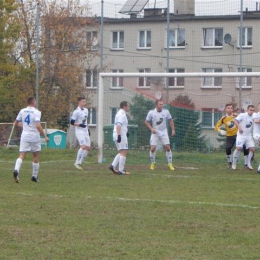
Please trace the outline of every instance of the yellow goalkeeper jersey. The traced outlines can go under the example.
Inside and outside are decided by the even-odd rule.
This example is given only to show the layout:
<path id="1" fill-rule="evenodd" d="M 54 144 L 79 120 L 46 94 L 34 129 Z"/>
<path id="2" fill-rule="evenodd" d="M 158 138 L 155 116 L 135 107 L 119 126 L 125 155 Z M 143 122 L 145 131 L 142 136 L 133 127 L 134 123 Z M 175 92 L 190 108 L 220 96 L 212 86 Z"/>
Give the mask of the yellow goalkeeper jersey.
<path id="1" fill-rule="evenodd" d="M 237 135 L 238 128 L 237 127 L 233 121 L 233 119 L 237 117 L 237 115 L 236 114 L 232 114 L 231 116 L 226 115 L 221 118 L 217 123 L 215 126 L 215 130 L 218 131 L 219 131 L 221 126 L 224 125 L 227 133 L 226 132 L 226 136 L 233 136 Z"/>

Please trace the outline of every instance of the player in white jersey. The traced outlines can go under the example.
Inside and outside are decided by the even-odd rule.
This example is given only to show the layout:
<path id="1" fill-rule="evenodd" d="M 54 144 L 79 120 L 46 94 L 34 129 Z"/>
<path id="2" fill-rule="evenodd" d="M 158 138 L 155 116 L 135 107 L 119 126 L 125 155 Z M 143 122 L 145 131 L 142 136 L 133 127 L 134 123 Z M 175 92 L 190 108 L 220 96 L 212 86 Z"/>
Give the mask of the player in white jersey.
<path id="1" fill-rule="evenodd" d="M 122 175 L 123 174 L 130 174 L 129 172 L 125 171 L 124 166 L 125 168 L 126 157 L 128 150 L 128 139 L 127 141 L 128 133 L 128 121 L 126 113 L 127 112 L 129 111 L 129 103 L 123 100 L 120 104 L 120 108 L 116 114 L 114 123 L 113 136 L 113 140 L 119 152 L 115 157 L 110 167 L 109 168 L 113 173 Z M 116 169 L 118 164 L 118 170 Z"/>
<path id="2" fill-rule="evenodd" d="M 14 123 L 15 126 L 22 127 L 22 131 L 19 150 L 20 152 L 19 158 L 16 161 L 13 173 L 14 179 L 17 184 L 19 181 L 19 174 L 22 163 L 25 157 L 27 152 L 32 152 L 33 156 L 32 171 L 32 175 L 31 180 L 38 183 L 39 161 L 39 154 L 41 150 L 40 133 L 44 138 L 47 143 L 49 140 L 40 123 L 41 117 L 41 112 L 36 108 L 36 101 L 34 97 L 28 97 L 27 102 L 28 106 L 20 111 Z"/>
<path id="3" fill-rule="evenodd" d="M 160 140 L 166 151 L 166 156 L 168 163 L 169 168 L 170 170 L 174 170 L 174 168 L 172 164 L 172 152 L 170 147 L 170 143 L 167 128 L 167 120 L 169 120 L 170 126 L 172 131 L 171 132 L 171 136 L 175 135 L 175 131 L 174 122 L 168 110 L 163 108 L 164 104 L 162 100 L 157 100 L 156 103 L 156 108 L 153 110 L 149 111 L 145 121 L 146 126 L 150 129 L 151 133 L 150 146 L 150 154 L 151 164 L 150 169 L 152 170 L 156 169 L 155 168 L 156 146 Z"/>
<path id="4" fill-rule="evenodd" d="M 82 166 L 83 160 L 87 157 L 88 151 L 90 151 L 91 146 L 90 141 L 90 132 L 88 128 L 87 122 L 88 116 L 88 110 L 89 109 L 85 108 L 86 102 L 86 101 L 85 97 L 79 97 L 78 100 L 78 106 L 76 110 L 75 109 L 73 113 L 70 121 L 71 125 L 75 126 L 75 133 L 80 146 L 80 147 L 77 154 L 76 160 L 74 164 L 75 167 L 80 170 L 83 170 Z"/>
<path id="5" fill-rule="evenodd" d="M 249 149 L 247 168 L 251 170 L 253 169 L 251 165 L 251 161 L 254 151 L 255 144 L 252 136 L 253 124 L 253 118 L 252 116 L 254 112 L 254 106 L 250 104 L 247 108 L 247 112 L 239 114 L 234 120 L 234 122 L 238 128 L 236 143 L 236 149 L 233 154 L 233 158 L 232 169 L 234 170 L 236 169 L 236 165 L 240 152 L 243 147 L 244 144 L 248 150 Z"/>
<path id="6" fill-rule="evenodd" d="M 254 124 L 253 131 L 253 137 L 255 141 L 259 146 L 260 144 L 260 102 L 258 105 L 258 112 L 253 114 L 253 120 Z M 257 174 L 258 172 L 260 175 L 260 163 L 257 170 Z"/>

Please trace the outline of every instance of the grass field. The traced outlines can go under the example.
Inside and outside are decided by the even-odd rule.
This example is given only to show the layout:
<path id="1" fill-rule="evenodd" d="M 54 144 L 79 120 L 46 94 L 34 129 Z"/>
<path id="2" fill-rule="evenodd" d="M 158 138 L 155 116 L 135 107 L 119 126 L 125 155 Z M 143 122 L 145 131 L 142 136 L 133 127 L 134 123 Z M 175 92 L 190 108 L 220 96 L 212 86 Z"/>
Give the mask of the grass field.
<path id="1" fill-rule="evenodd" d="M 163 152 L 158 154 L 158 168 L 150 172 L 147 152 L 130 152 L 127 161 L 127 170 L 131 171 L 131 176 L 119 176 L 113 174 L 107 169 L 114 155 L 113 151 L 106 151 L 106 163 L 100 165 L 96 163 L 96 156 L 92 155 L 88 157 L 83 171 L 76 170 L 73 166 L 76 150 L 42 150 L 39 183 L 30 182 L 31 162 L 31 155 L 23 162 L 19 184 L 14 183 L 12 175 L 14 162 L 17 157 L 17 150 L 0 149 L 0 204 L 0 259 L 98 259 L 116 259 L 120 260 L 159 259 L 165 260 L 186 259 L 260 259 L 260 175 L 255 171 L 244 170 L 241 163 L 236 171 L 227 169 L 223 154 L 214 154 L 178 153 L 173 156 L 176 169 L 173 173 L 167 169 Z"/>

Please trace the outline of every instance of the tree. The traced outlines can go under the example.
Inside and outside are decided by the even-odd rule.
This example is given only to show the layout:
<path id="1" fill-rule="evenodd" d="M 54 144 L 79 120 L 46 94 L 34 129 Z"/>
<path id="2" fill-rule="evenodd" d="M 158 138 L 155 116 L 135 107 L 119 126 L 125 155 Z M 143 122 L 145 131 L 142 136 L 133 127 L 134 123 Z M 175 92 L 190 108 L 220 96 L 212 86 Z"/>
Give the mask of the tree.
<path id="1" fill-rule="evenodd" d="M 191 150 L 195 151 L 199 150 L 200 151 L 206 148 L 205 140 L 205 136 L 201 136 L 201 129 L 202 129 L 200 121 L 199 123 L 200 115 L 198 111 L 194 110 L 195 106 L 191 99 L 187 95 L 183 95 L 179 94 L 175 99 L 170 102 L 169 110 L 174 119 L 175 123 L 175 132 L 176 132 L 175 136 L 171 139 L 175 146 L 176 150 Z"/>
<path id="2" fill-rule="evenodd" d="M 138 127 L 137 143 L 138 147 L 145 146 L 149 146 L 149 142 L 151 134 L 150 131 L 145 124 L 145 119 L 149 110 L 153 109 L 155 106 L 155 101 L 144 98 L 144 96 L 140 95 L 135 95 L 132 99 L 132 101 L 130 105 L 130 112 L 131 118 L 129 121 L 130 124 L 136 124 Z"/>

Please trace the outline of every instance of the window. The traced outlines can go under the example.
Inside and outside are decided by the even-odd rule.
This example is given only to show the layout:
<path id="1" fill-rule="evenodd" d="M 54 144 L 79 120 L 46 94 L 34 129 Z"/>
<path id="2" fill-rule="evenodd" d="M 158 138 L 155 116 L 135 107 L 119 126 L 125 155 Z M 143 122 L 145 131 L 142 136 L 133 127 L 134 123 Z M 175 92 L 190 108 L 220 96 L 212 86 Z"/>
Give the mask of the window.
<path id="1" fill-rule="evenodd" d="M 221 88 L 222 86 L 222 77 L 204 77 L 203 80 L 202 88 Z M 204 67 L 203 72 L 210 73 L 222 72 L 222 69 L 218 68 L 205 68 Z"/>
<path id="2" fill-rule="evenodd" d="M 87 122 L 89 123 L 87 124 L 91 126 L 92 124 L 93 126 L 97 124 L 96 109 L 97 108 L 89 108 L 89 114 Z"/>
<path id="3" fill-rule="evenodd" d="M 169 88 L 175 88 L 182 87 L 183 89 L 184 85 L 184 77 L 169 77 L 169 83 L 168 81 L 169 85 L 168 84 Z M 185 71 L 184 69 L 178 68 L 176 69 L 169 69 L 169 73 L 184 73 Z"/>
<path id="4" fill-rule="evenodd" d="M 114 31 L 116 32 L 112 32 L 112 49 L 122 49 L 120 50 L 124 49 L 124 32 L 122 31 Z"/>
<path id="5" fill-rule="evenodd" d="M 252 28 L 251 28 L 245 27 L 247 28 L 242 28 L 242 47 L 252 47 Z M 238 36 L 238 45 L 240 48 L 240 29 L 239 27 Z"/>
<path id="6" fill-rule="evenodd" d="M 203 31 L 203 48 L 207 48 L 212 47 L 216 48 L 217 47 L 223 47 L 223 28 L 204 28 Z"/>
<path id="7" fill-rule="evenodd" d="M 112 77 L 112 88 L 123 88 L 123 77 Z M 123 73 L 123 70 L 113 69 L 115 70 L 112 70 L 113 73 Z"/>
<path id="8" fill-rule="evenodd" d="M 115 116 L 117 112 L 119 109 L 117 108 L 113 108 L 115 107 L 111 108 L 111 124 L 114 124 Z"/>
<path id="9" fill-rule="evenodd" d="M 210 108 L 204 108 L 202 112 L 202 127 L 207 128 L 214 128 L 215 126 L 215 125 L 222 116 L 222 112 L 220 112 L 216 109 Z"/>
<path id="10" fill-rule="evenodd" d="M 146 77 L 139 77 L 138 80 L 138 87 L 141 88 L 150 88 L 150 79 Z M 139 69 L 139 73 L 149 73 L 150 71 L 150 69 Z"/>
<path id="11" fill-rule="evenodd" d="M 252 77 L 237 77 L 237 88 L 240 88 L 240 79 L 241 81 L 241 87 L 244 88 L 252 88 Z M 252 72 L 252 68 L 242 68 L 242 72 Z M 239 67 L 238 69 L 238 73 L 240 71 Z"/>
<path id="12" fill-rule="evenodd" d="M 174 30 L 169 30 L 169 48 L 172 48 L 185 47 L 185 29 L 172 29 Z M 166 49 L 167 47 L 167 31 L 166 33 Z"/>
<path id="13" fill-rule="evenodd" d="M 138 48 L 146 49 L 149 48 L 150 50 L 151 46 L 151 32 L 150 30 L 147 30 L 143 31 L 139 31 L 139 43 Z"/>
<path id="14" fill-rule="evenodd" d="M 87 34 L 87 46 L 90 50 L 95 51 L 99 50 L 98 49 L 98 32 L 96 31 L 88 31 Z"/>
<path id="15" fill-rule="evenodd" d="M 86 87 L 89 88 L 97 88 L 98 82 L 98 72 L 95 68 L 95 70 L 87 70 L 86 73 Z"/>

